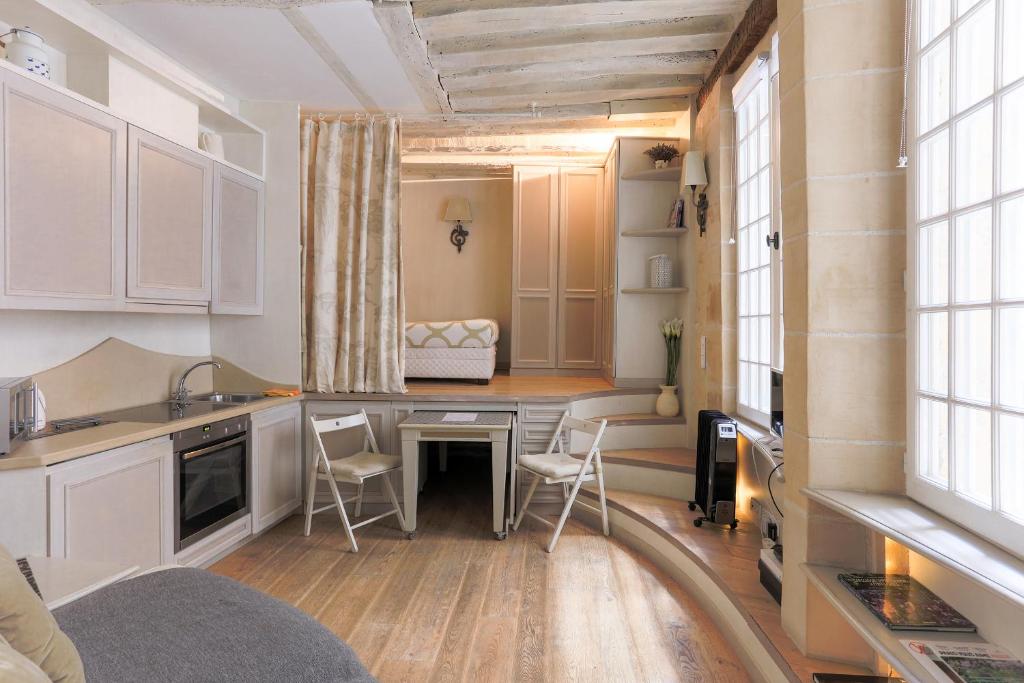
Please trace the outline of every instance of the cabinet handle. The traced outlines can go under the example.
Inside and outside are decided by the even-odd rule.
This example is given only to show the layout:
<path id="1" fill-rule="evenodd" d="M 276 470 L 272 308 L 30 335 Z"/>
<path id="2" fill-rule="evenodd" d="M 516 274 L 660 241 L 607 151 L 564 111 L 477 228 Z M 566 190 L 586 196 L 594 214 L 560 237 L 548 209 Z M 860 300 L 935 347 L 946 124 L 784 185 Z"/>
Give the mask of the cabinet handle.
<path id="1" fill-rule="evenodd" d="M 246 434 L 241 436 L 203 448 L 198 450 L 186 452 L 181 454 L 181 459 L 183 463 L 193 459 L 227 447 L 247 441 L 248 435 Z"/>

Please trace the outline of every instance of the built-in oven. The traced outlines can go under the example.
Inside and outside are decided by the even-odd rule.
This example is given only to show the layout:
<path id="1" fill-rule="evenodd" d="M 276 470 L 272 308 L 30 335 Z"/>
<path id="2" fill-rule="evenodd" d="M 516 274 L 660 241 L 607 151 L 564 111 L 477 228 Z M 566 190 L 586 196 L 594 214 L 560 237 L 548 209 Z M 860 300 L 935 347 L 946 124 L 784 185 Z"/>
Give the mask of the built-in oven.
<path id="1" fill-rule="evenodd" d="M 248 416 L 242 416 L 176 432 L 173 436 L 175 456 L 175 551 L 182 550 L 249 513 L 249 472 L 251 465 L 251 452 Z"/>

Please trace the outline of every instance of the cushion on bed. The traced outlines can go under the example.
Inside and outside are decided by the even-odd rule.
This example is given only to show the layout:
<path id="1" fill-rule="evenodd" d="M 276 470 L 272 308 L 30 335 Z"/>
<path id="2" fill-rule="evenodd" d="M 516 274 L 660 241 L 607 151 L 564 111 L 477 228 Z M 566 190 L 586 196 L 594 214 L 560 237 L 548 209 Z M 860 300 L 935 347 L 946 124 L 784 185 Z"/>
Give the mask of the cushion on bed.
<path id="1" fill-rule="evenodd" d="M 140 681 L 226 683 L 375 681 L 349 647 L 311 617 L 293 607 L 232 580 L 200 569 L 176 568 L 147 574 L 108 586 L 54 611 L 55 618 L 79 649 L 89 683 L 135 683 Z"/>
<path id="2" fill-rule="evenodd" d="M 406 348 L 483 348 L 492 347 L 497 343 L 499 336 L 498 322 L 490 319 L 462 320 L 434 322 L 411 322 L 406 324 L 405 342 Z"/>

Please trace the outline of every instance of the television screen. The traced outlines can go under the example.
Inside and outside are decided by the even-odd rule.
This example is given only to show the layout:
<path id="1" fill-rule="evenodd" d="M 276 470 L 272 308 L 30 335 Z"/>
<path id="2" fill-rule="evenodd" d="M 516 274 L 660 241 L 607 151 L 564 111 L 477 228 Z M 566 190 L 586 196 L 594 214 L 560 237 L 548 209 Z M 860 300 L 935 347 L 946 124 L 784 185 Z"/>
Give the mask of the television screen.
<path id="1" fill-rule="evenodd" d="M 781 438 L 783 435 L 783 373 L 773 368 L 771 371 L 771 386 L 770 399 L 771 405 L 770 426 L 771 432 Z"/>

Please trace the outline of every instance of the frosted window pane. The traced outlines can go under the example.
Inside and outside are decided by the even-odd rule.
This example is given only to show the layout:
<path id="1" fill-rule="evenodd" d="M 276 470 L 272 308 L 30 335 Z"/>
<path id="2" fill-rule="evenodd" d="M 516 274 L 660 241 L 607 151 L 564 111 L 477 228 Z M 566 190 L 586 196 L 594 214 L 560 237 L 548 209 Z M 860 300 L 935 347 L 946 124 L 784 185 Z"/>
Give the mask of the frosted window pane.
<path id="1" fill-rule="evenodd" d="M 771 211 L 771 194 L 770 183 L 771 177 L 770 170 L 766 168 L 759 173 L 759 193 L 761 208 L 760 217 L 768 216 Z"/>
<path id="2" fill-rule="evenodd" d="M 999 474 L 1001 507 L 1004 512 L 1020 519 L 1024 519 L 1024 445 L 1024 418 L 1017 416 L 999 415 L 999 459 L 1000 465 Z"/>
<path id="3" fill-rule="evenodd" d="M 957 217 L 955 224 L 955 300 L 959 303 L 984 302 L 991 300 L 992 284 L 991 208 L 987 207 Z"/>
<path id="4" fill-rule="evenodd" d="M 759 146 L 759 166 L 764 167 L 770 163 L 770 120 L 764 119 L 760 125 L 758 134 Z"/>
<path id="5" fill-rule="evenodd" d="M 739 322 L 739 331 L 738 348 L 739 360 L 744 361 L 749 360 L 747 349 L 749 333 L 749 318 L 742 318 Z"/>
<path id="6" fill-rule="evenodd" d="M 948 314 L 944 311 L 920 315 L 919 320 L 918 351 L 918 381 L 920 390 L 935 394 L 946 395 L 948 390 Z"/>
<path id="7" fill-rule="evenodd" d="M 949 26 L 951 15 L 951 0 L 923 0 L 920 4 L 921 18 L 921 44 L 925 45 Z"/>
<path id="8" fill-rule="evenodd" d="M 739 385 L 738 389 L 739 397 L 738 399 L 739 403 L 746 405 L 750 405 L 749 392 L 749 386 L 746 380 L 747 376 L 747 363 L 742 361 L 739 364 Z"/>
<path id="9" fill-rule="evenodd" d="M 771 231 L 771 223 L 769 218 L 765 218 L 760 222 L 759 227 L 758 242 L 757 246 L 758 252 L 758 264 L 761 266 L 769 266 L 771 259 L 771 250 L 766 241 Z"/>
<path id="10" fill-rule="evenodd" d="M 918 244 L 918 293 L 920 305 L 925 306 L 946 304 L 948 299 L 948 225 L 945 221 L 927 226 L 923 226 L 919 231 Z"/>
<path id="11" fill-rule="evenodd" d="M 962 112 L 992 93 L 994 84 L 995 28 L 994 2 L 990 0 L 986 5 L 956 28 L 956 112 Z"/>
<path id="12" fill-rule="evenodd" d="M 1007 308 L 999 312 L 1000 345 L 998 366 L 1000 403 L 1005 406 L 1024 411 L 1024 308 Z M 1024 442 L 1020 442 L 1019 448 L 1024 449 Z"/>
<path id="13" fill-rule="evenodd" d="M 762 239 L 759 226 L 755 224 L 748 229 L 748 241 L 747 245 L 748 249 L 747 258 L 748 268 L 756 268 L 760 264 L 759 243 Z"/>
<path id="14" fill-rule="evenodd" d="M 957 311 L 954 315 L 954 387 L 956 396 L 961 399 L 983 403 L 988 403 L 991 399 L 991 312 L 988 308 L 981 310 Z"/>
<path id="15" fill-rule="evenodd" d="M 1002 72 L 1001 85 L 1005 86 L 1024 76 L 1024 42 L 1021 38 L 1021 28 L 1024 24 L 1024 3 L 1017 0 L 1004 0 L 1002 7 L 1003 14 L 1001 23 L 1002 29 Z"/>
<path id="16" fill-rule="evenodd" d="M 760 347 L 759 362 L 768 365 L 770 362 L 770 343 L 771 333 L 769 316 L 765 316 L 759 319 L 760 333 L 759 331 Z"/>
<path id="17" fill-rule="evenodd" d="M 770 412 L 770 371 L 769 367 L 765 365 L 760 367 L 760 379 L 759 383 L 760 389 L 760 409 L 764 412 Z"/>
<path id="18" fill-rule="evenodd" d="M 1000 188 L 1002 192 L 1009 192 L 1024 187 L 1024 124 L 1024 86 L 1020 86 L 1005 94 L 1001 99 L 1001 128 L 999 144 L 1001 152 Z M 1018 39 L 1024 42 L 1024 35 Z"/>
<path id="19" fill-rule="evenodd" d="M 745 226 L 749 221 L 747 215 L 747 204 L 745 188 L 741 186 L 740 190 L 737 194 L 737 220 L 739 226 Z"/>
<path id="20" fill-rule="evenodd" d="M 956 208 L 967 206 L 990 198 L 992 193 L 992 157 L 993 151 L 992 128 L 992 107 L 990 103 L 956 124 L 956 149 L 954 169 L 955 203 Z"/>
<path id="21" fill-rule="evenodd" d="M 979 2 L 979 0 L 957 0 L 957 5 L 956 5 L 958 17 L 963 15 Z"/>
<path id="22" fill-rule="evenodd" d="M 1024 197 L 1019 197 L 1013 200 L 1002 203 L 1000 209 L 1000 257 L 999 296 L 1003 299 L 1024 298 Z"/>
<path id="23" fill-rule="evenodd" d="M 918 193 L 918 218 L 923 219 L 945 213 L 949 206 L 949 150 L 948 129 L 945 129 L 925 140 L 921 141 L 919 148 L 920 170 Z"/>
<path id="24" fill-rule="evenodd" d="M 948 409 L 945 403 L 923 398 L 918 398 L 918 432 L 917 439 L 918 469 L 921 476 L 948 487 Z"/>
<path id="25" fill-rule="evenodd" d="M 760 297 L 759 313 L 763 315 L 770 315 L 771 309 L 770 268 L 764 267 L 759 272 L 759 299 Z M 766 359 L 762 362 L 768 362 Z"/>
<path id="26" fill-rule="evenodd" d="M 992 463 L 991 416 L 990 411 L 962 406 L 954 406 L 954 452 L 956 491 L 986 505 L 991 505 L 991 467 Z"/>
<path id="27" fill-rule="evenodd" d="M 921 132 L 926 132 L 949 118 L 950 96 L 949 72 L 950 68 L 949 37 L 943 39 L 921 57 L 919 79 L 919 127 Z"/>
<path id="28" fill-rule="evenodd" d="M 739 271 L 742 272 L 748 269 L 747 258 L 747 244 L 749 228 L 741 228 L 738 233 L 737 243 L 738 249 L 737 248 L 738 265 Z"/>

